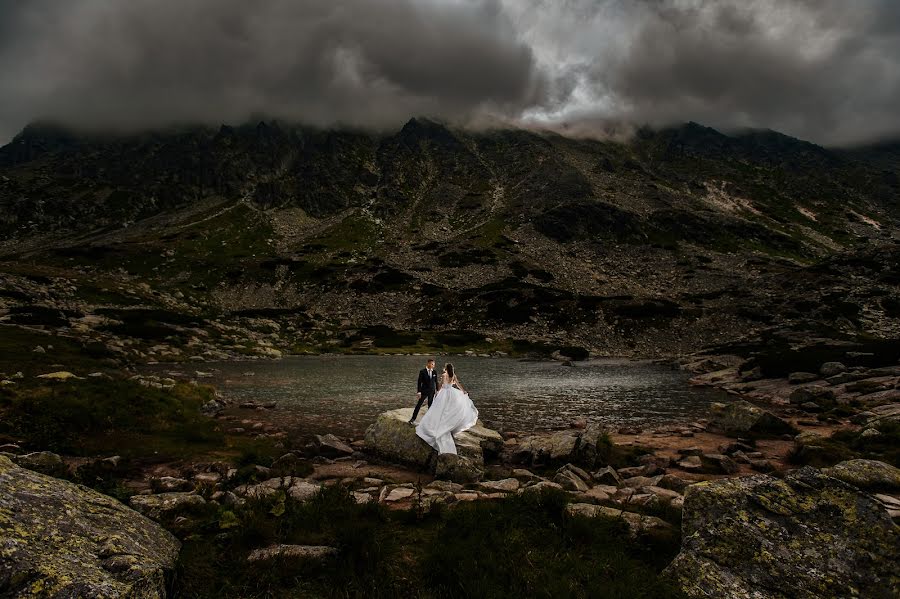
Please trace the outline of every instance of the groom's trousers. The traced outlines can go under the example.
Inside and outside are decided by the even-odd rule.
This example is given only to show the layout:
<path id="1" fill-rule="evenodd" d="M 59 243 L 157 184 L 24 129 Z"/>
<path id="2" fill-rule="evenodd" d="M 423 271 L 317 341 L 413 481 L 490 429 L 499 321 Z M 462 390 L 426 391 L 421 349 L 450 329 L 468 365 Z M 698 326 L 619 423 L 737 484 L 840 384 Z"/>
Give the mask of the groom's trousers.
<path id="1" fill-rule="evenodd" d="M 434 394 L 426 396 L 423 394 L 418 401 L 412 416 L 411 421 L 415 421 L 416 418 L 423 404 L 427 400 L 427 404 L 430 409 L 434 398 Z"/>

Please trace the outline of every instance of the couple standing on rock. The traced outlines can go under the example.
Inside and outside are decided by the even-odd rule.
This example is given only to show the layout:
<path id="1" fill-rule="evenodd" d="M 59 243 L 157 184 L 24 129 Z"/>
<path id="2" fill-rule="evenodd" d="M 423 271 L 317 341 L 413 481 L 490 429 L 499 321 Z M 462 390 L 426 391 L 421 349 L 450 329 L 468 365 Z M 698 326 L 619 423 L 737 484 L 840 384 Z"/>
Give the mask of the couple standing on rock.
<path id="1" fill-rule="evenodd" d="M 417 403 L 409 423 L 413 425 L 423 404 L 426 400 L 429 408 L 416 428 L 416 434 L 440 453 L 457 454 L 453 435 L 469 429 L 476 425 L 478 418 L 478 412 L 468 394 L 457 378 L 453 365 L 447 362 L 439 378 L 434 369 L 435 363 L 434 359 L 428 359 L 425 367 L 419 373 L 417 384 Z"/>

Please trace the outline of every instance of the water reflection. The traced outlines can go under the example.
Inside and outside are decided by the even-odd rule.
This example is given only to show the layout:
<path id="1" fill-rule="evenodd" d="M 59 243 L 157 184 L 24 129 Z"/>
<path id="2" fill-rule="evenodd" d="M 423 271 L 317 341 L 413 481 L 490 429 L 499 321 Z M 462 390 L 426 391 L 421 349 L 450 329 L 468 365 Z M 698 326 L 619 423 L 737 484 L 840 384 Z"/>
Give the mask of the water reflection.
<path id="1" fill-rule="evenodd" d="M 610 424 L 647 426 L 693 419 L 704 416 L 711 401 L 721 400 L 723 396 L 719 391 L 689 387 L 686 382 L 687 375 L 668 366 L 646 362 L 618 360 L 601 360 L 577 363 L 575 367 L 566 367 L 554 362 L 526 362 L 509 359 L 454 357 L 452 361 L 487 424 L 507 430 L 529 431 L 564 426 L 574 419 L 582 417 Z M 416 376 L 425 358 L 414 356 L 311 356 L 289 358 L 279 361 L 205 363 L 197 366 L 214 374 L 208 380 L 217 385 L 226 396 L 237 400 L 276 401 L 279 405 L 270 417 L 300 430 L 359 436 L 382 410 L 414 405 Z M 438 371 L 444 361 L 438 358 Z"/>

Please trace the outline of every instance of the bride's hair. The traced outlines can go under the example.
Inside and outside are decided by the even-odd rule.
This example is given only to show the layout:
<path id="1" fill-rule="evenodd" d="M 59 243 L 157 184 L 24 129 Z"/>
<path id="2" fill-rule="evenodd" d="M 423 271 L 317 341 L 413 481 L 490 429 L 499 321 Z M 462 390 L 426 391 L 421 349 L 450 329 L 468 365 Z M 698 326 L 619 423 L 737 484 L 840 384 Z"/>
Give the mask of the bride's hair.
<path id="1" fill-rule="evenodd" d="M 454 368 L 452 364 L 453 363 L 446 363 L 445 366 L 445 370 L 447 373 L 449 378 L 453 380 L 454 374 Z"/>

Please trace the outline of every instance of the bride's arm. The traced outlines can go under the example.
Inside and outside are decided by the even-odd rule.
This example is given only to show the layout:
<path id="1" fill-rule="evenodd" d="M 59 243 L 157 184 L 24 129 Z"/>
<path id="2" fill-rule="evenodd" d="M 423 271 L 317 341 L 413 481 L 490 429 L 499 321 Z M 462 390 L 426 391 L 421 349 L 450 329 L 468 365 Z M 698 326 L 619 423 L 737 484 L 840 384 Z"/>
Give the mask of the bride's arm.
<path id="1" fill-rule="evenodd" d="M 452 384 L 457 386 L 460 390 L 466 393 L 465 389 L 460 382 L 458 378 L 454 375 L 452 382 Z"/>

